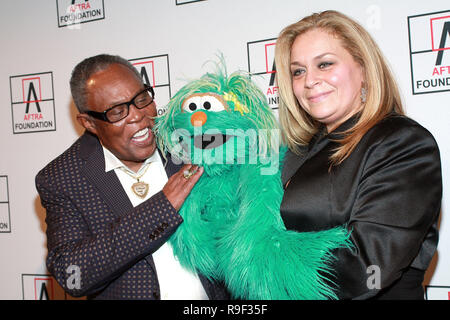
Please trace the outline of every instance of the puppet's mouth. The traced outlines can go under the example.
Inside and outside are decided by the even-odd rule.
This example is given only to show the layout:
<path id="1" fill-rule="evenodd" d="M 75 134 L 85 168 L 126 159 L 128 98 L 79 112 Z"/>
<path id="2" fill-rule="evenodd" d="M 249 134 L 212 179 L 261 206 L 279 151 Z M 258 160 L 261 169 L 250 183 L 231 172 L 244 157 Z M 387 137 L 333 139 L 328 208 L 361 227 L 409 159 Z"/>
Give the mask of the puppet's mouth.
<path id="1" fill-rule="evenodd" d="M 210 149 L 218 147 L 222 145 L 229 140 L 232 136 L 230 135 L 226 135 L 219 133 L 217 134 L 207 134 L 197 135 L 193 137 L 194 141 L 194 145 L 196 148 L 205 149 Z"/>

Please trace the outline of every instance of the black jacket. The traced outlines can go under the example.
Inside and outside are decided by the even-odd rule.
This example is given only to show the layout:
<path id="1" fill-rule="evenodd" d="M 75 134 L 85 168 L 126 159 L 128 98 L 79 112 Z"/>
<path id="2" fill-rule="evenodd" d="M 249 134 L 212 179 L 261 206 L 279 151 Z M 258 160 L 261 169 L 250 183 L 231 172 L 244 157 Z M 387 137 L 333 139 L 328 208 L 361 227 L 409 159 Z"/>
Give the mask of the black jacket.
<path id="1" fill-rule="evenodd" d="M 329 135 L 323 127 L 302 151 L 302 155 L 298 156 L 290 152 L 286 154 L 282 176 L 284 186 L 289 181 L 281 206 L 281 214 L 287 229 L 299 231 L 317 231 L 344 224 L 351 232 L 351 240 L 355 246 L 354 250 L 340 249 L 335 252 L 336 260 L 332 264 L 335 271 L 338 297 L 342 299 L 365 299 L 373 297 L 383 299 L 423 299 L 423 289 L 421 285 L 424 273 L 433 257 L 438 241 L 437 221 L 439 216 L 442 193 L 441 165 L 438 147 L 432 135 L 416 122 L 404 116 L 392 114 L 368 131 L 348 158 L 341 164 L 330 169 L 329 156 L 338 145 L 333 139 L 339 138 L 342 132 L 353 124 L 356 118 L 352 117 Z M 379 282 L 373 277 L 381 275 Z"/>

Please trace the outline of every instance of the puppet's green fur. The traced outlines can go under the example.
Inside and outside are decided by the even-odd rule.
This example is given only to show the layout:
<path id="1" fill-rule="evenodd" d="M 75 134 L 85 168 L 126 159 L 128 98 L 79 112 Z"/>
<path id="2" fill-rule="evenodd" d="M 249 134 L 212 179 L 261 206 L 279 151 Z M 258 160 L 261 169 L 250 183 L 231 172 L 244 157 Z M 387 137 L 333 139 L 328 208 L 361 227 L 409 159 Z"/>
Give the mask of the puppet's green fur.
<path id="1" fill-rule="evenodd" d="M 249 76 L 241 72 L 236 72 L 228 76 L 224 67 L 218 66 L 216 73 L 209 73 L 183 87 L 171 100 L 166 114 L 158 119 L 155 126 L 159 147 L 183 159 L 203 166 L 206 170 L 179 211 L 184 220 L 170 240 L 175 254 L 183 266 L 214 280 L 224 281 L 234 298 L 249 299 L 319 299 L 336 298 L 332 277 L 332 253 L 335 248 L 350 247 L 349 232 L 343 227 L 315 232 L 298 232 L 286 230 L 279 211 L 283 193 L 280 165 L 285 147 L 279 147 L 279 128 L 262 92 L 251 80 Z M 182 112 L 181 106 L 185 99 L 195 93 L 212 93 L 222 95 L 231 92 L 236 96 L 239 102 L 248 107 L 248 112 L 243 113 L 236 110 L 233 102 L 228 102 L 229 110 L 215 112 L 202 110 L 207 114 L 207 122 L 200 128 L 194 127 L 190 121 L 191 113 Z M 196 149 L 192 137 L 209 131 L 225 134 L 233 132 L 232 138 L 216 149 Z"/>

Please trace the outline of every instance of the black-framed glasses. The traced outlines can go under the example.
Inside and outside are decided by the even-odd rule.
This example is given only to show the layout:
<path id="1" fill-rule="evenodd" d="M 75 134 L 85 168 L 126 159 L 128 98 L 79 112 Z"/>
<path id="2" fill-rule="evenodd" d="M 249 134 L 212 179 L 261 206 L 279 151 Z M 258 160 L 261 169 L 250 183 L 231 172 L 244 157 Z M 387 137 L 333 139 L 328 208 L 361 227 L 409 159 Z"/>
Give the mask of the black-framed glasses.
<path id="1" fill-rule="evenodd" d="M 130 101 L 118 104 L 113 106 L 102 112 L 98 112 L 89 110 L 85 112 L 87 114 L 97 119 L 105 121 L 112 123 L 117 122 L 127 117 L 129 113 L 129 108 L 132 103 L 137 109 L 141 109 L 148 106 L 153 102 L 154 98 L 154 89 L 150 86 L 146 86 L 145 89 L 136 94 Z"/>

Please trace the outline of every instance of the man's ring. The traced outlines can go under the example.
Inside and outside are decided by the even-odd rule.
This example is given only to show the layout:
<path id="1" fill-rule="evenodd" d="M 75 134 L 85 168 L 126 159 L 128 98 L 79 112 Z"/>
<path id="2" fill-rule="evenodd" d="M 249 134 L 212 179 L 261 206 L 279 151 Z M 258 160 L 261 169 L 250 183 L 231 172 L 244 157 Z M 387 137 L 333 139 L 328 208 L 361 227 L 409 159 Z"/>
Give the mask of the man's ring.
<path id="1" fill-rule="evenodd" d="M 192 171 L 192 172 L 189 170 L 184 170 L 183 172 L 183 176 L 185 179 L 189 179 L 191 176 L 195 174 L 195 171 Z"/>

